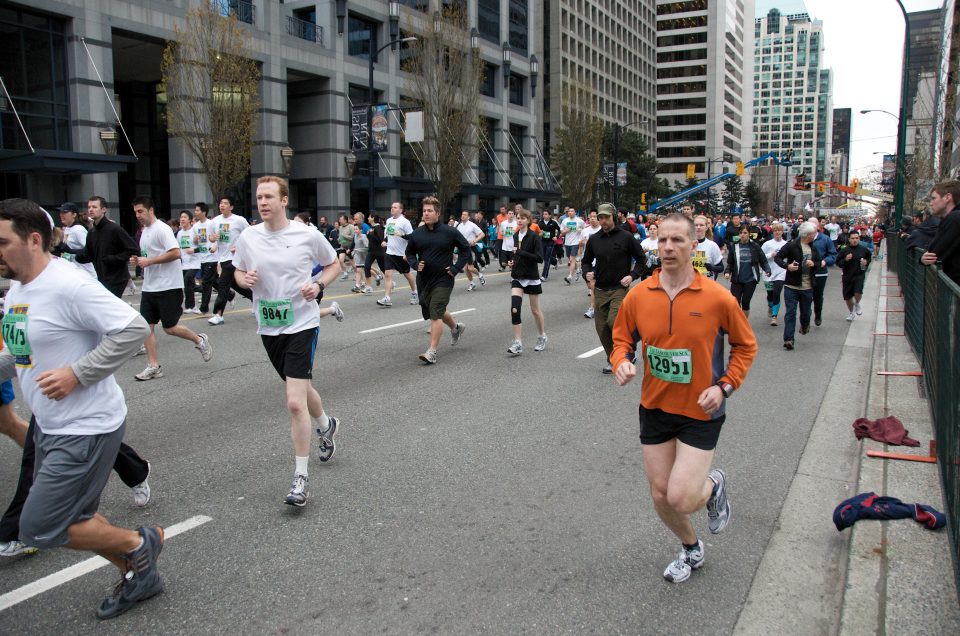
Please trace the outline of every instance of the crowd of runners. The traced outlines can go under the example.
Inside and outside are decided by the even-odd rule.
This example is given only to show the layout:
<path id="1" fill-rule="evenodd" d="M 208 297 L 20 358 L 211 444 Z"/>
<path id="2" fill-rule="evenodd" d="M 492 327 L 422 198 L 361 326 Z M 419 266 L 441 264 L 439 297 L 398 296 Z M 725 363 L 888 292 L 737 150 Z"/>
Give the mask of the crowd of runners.
<path id="1" fill-rule="evenodd" d="M 156 562 L 164 543 L 162 527 L 122 530 L 97 513 L 100 494 L 112 469 L 132 490 L 135 505 L 148 506 L 150 464 L 123 442 L 127 405 L 113 374 L 134 355 L 146 355 L 146 367 L 134 377 L 144 382 L 163 378 L 154 328 L 193 343 L 204 362 L 212 361 L 217 332 L 197 333 L 180 323 L 182 314 L 203 314 L 211 328 L 221 324 L 236 294 L 250 299 L 265 353 L 284 386 L 293 450 L 293 480 L 282 502 L 299 507 L 308 503 L 310 445 L 315 440 L 319 462 L 333 459 L 339 420 L 330 414 L 311 380 L 321 316 L 345 317 L 338 303 L 323 304 L 324 291 L 337 281 L 353 281 L 352 290 L 386 311 L 405 290 L 429 326 L 429 342 L 418 359 L 433 366 L 446 327 L 455 346 L 467 328 L 446 309 L 454 289 L 487 294 L 485 271 L 510 271 L 509 300 L 503 300 L 512 328 L 505 355 L 524 355 L 523 306 L 525 299 L 535 327 L 533 352 L 545 351 L 549 342 L 541 299 L 547 282 L 561 277 L 563 285 L 585 285 L 590 297 L 582 315 L 592 321 L 606 356 L 601 370 L 621 385 L 641 376 L 640 426 L 644 463 L 656 512 L 683 545 L 662 576 L 681 583 L 704 564 L 704 547 L 689 516 L 705 506 L 712 534 L 722 532 L 732 518 L 725 471 L 711 465 L 729 397 L 743 384 L 758 349 L 748 317 L 757 287 L 764 286 L 770 327 L 783 327 L 783 348 L 793 351 L 798 321 L 800 335 L 821 324 L 827 276 L 839 268 L 848 322 L 860 315 L 866 269 L 879 254 L 885 228 L 860 220 L 698 215 L 691 204 L 664 216 L 637 214 L 605 203 L 592 210 L 526 210 L 522 205 L 504 206 L 492 217 L 466 210 L 444 219 L 439 201 L 428 196 L 414 214 L 395 201 L 386 217 L 358 213 L 333 220 L 288 214 L 288 184 L 282 177 L 264 176 L 256 182 L 257 223 L 234 213 L 234 200 L 223 196 L 212 219 L 204 202 L 166 222 L 159 219 L 151 197 L 138 196 L 132 203 L 141 230 L 135 240 L 110 219 L 105 199 L 90 197 L 85 214 L 72 203 L 59 208 L 59 225 L 36 204 L 25 200 L 0 201 L 0 274 L 11 281 L 4 302 L 0 379 L 5 380 L 0 429 L 24 449 L 16 493 L 0 524 L 0 555 L 15 556 L 60 546 L 97 552 L 118 566 L 122 581 L 97 609 L 98 617 L 111 618 L 163 590 Z M 122 299 L 131 282 L 131 268 L 143 274 L 139 312 Z M 13 376 L 17 376 L 31 422 L 20 421 L 11 406 Z"/>

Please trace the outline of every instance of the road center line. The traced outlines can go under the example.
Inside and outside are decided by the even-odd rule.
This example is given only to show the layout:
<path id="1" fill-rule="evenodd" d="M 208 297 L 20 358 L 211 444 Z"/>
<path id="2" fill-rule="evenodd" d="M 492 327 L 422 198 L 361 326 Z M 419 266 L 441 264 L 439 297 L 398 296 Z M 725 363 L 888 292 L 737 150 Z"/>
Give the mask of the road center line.
<path id="1" fill-rule="evenodd" d="M 577 356 L 578 359 L 585 359 L 596 355 L 604 351 L 603 347 L 601 346 L 586 352 Z"/>
<path id="2" fill-rule="evenodd" d="M 31 598 L 110 564 L 106 559 L 96 556 L 44 577 L 0 596 L 0 612 L 5 610 Z M 203 515 L 199 515 L 164 529 L 164 536 L 165 540 L 209 522 L 213 518 Z"/>
<path id="3" fill-rule="evenodd" d="M 404 326 L 426 322 L 423 318 L 389 325 L 361 331 L 358 334 L 366 334 L 399 327 Z M 456 315 L 471 312 L 476 310 L 476 308 L 469 308 L 467 309 L 451 312 L 451 315 Z"/>

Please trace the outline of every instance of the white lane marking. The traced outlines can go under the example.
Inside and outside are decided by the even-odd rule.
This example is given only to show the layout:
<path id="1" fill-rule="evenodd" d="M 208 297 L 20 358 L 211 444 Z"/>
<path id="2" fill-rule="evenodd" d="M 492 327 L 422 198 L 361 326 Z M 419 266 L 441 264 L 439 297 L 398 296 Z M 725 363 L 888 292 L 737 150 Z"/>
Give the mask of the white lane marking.
<path id="1" fill-rule="evenodd" d="M 110 564 L 106 559 L 96 556 L 37 580 L 0 596 L 0 612 L 5 610 L 31 598 Z M 164 529 L 164 537 L 165 541 L 177 535 L 190 530 L 211 521 L 211 517 L 204 515 L 199 515 Z"/>
<path id="2" fill-rule="evenodd" d="M 358 334 L 366 334 L 399 327 L 404 326 L 426 322 L 423 318 L 394 324 L 361 331 Z M 451 315 L 456 315 L 471 312 L 476 310 L 476 308 L 469 308 L 467 309 L 451 312 Z"/>
<path id="3" fill-rule="evenodd" d="M 578 359 L 585 359 L 596 355 L 604 351 L 603 347 L 601 346 L 586 352 L 577 356 Z"/>

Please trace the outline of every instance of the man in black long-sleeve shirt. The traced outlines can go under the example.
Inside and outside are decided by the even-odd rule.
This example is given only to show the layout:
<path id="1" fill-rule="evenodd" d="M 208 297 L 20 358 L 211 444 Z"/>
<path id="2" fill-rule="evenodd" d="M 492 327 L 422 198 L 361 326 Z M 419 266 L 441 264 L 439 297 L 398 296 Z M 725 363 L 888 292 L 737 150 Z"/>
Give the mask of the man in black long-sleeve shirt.
<path id="1" fill-rule="evenodd" d="M 934 239 L 921 258 L 922 264 L 931 265 L 939 262 L 945 274 L 960 286 L 960 181 L 952 180 L 940 183 L 934 186 L 931 195 L 931 207 L 936 215 L 945 214 L 940 222 Z"/>
<path id="2" fill-rule="evenodd" d="M 99 281 L 115 296 L 121 297 L 129 281 L 129 271 L 127 265 L 131 256 L 140 255 L 140 250 L 130 235 L 118 224 L 107 218 L 108 209 L 105 199 L 99 196 L 93 196 L 88 201 L 88 214 L 94 226 L 87 236 L 85 250 L 75 258 L 80 263 L 93 263 Z"/>
<path id="3" fill-rule="evenodd" d="M 612 372 L 610 358 L 613 348 L 612 331 L 620 305 L 633 281 L 640 279 L 645 267 L 646 257 L 639 243 L 632 234 L 618 227 L 614 221 L 616 210 L 612 204 L 604 203 L 597 209 L 601 231 L 591 236 L 586 245 L 581 264 L 586 280 L 594 283 L 595 328 L 608 358 L 602 372 L 608 374 Z"/>
<path id="4" fill-rule="evenodd" d="M 541 223 L 539 225 L 541 232 L 542 246 L 544 263 L 541 278 L 542 281 L 546 281 L 549 275 L 549 271 L 552 263 L 555 244 L 555 239 L 560 236 L 561 229 L 557 221 L 553 219 L 550 211 L 546 208 L 543 212 Z"/>
<path id="5" fill-rule="evenodd" d="M 407 241 L 406 255 L 409 261 L 415 258 L 418 263 L 416 280 L 418 296 L 423 318 L 431 320 L 430 347 L 418 357 L 428 364 L 436 364 L 436 353 L 445 323 L 451 329 L 452 345 L 457 345 L 465 327 L 464 323 L 455 322 L 447 307 L 454 284 L 454 279 L 472 259 L 472 248 L 462 234 L 454 228 L 440 221 L 439 201 L 434 197 L 426 197 L 423 201 L 423 224 L 406 237 Z M 458 249 L 458 260 L 453 262 L 454 248 Z"/>

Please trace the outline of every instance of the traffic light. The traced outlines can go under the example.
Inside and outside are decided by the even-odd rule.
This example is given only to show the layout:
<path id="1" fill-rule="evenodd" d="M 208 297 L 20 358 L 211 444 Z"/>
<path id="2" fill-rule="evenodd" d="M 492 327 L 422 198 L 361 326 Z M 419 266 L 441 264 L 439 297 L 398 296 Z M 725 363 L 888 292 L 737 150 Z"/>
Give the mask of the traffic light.
<path id="1" fill-rule="evenodd" d="M 647 201 L 647 194 L 646 192 L 642 192 L 641 195 L 641 204 L 645 205 Z"/>
<path id="2" fill-rule="evenodd" d="M 743 176 L 745 171 L 745 169 L 744 162 L 741 161 L 736 163 L 736 176 Z"/>
<path id="3" fill-rule="evenodd" d="M 694 179 L 696 174 L 696 165 L 693 163 L 689 163 L 687 166 L 687 179 Z"/>
<path id="4" fill-rule="evenodd" d="M 859 188 L 860 184 L 859 179 L 855 178 L 854 178 L 851 183 L 851 187 L 855 190 Z"/>
<path id="5" fill-rule="evenodd" d="M 818 184 L 818 192 L 820 193 L 824 193 L 825 191 L 825 185 L 823 184 Z"/>

